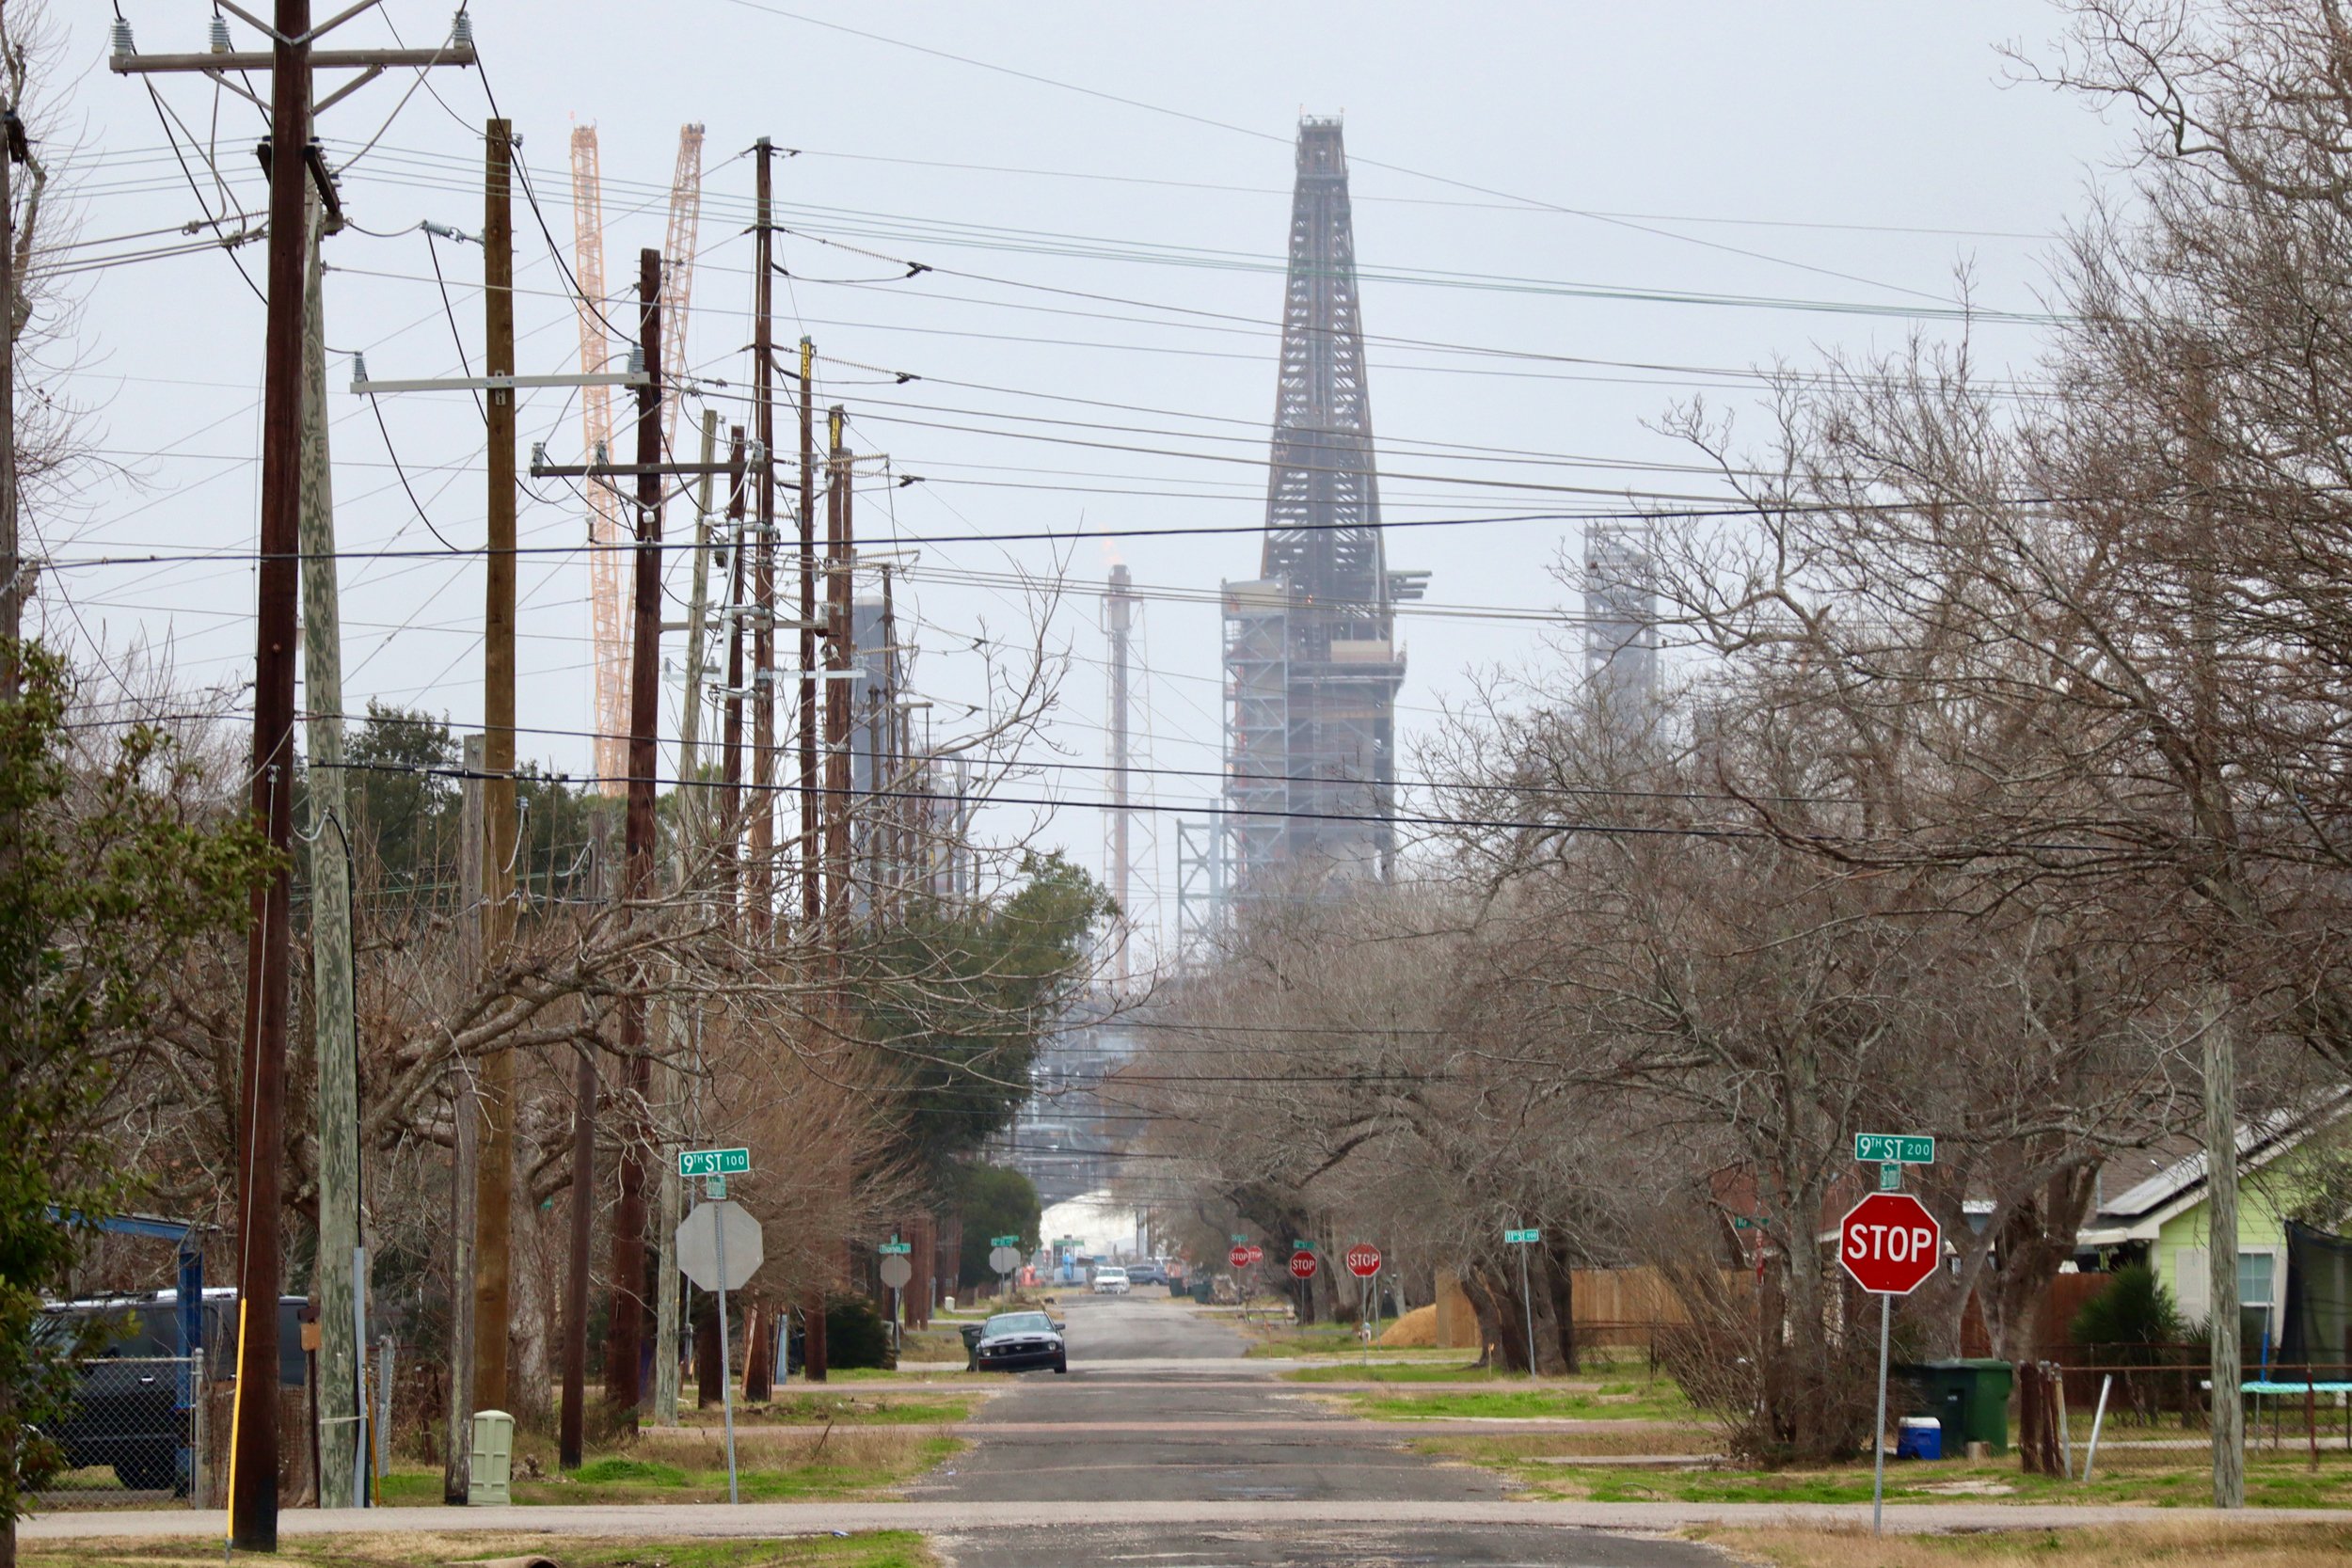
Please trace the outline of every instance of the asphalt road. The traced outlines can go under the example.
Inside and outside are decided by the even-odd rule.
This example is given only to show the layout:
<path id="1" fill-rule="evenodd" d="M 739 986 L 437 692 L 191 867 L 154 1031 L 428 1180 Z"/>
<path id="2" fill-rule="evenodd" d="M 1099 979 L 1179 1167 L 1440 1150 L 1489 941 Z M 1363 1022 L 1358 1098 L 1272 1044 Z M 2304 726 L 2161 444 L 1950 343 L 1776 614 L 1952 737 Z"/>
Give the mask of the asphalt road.
<path id="1" fill-rule="evenodd" d="M 638 1541 L 701 1536 L 759 1538 L 903 1528 L 929 1534 L 953 1568 L 1324 1568 L 1327 1564 L 1484 1568 L 1728 1568 L 1710 1549 L 1654 1533 L 1697 1524 L 1867 1528 L 1867 1505 L 1534 1502 L 1516 1499 L 1483 1472 L 1434 1463 L 1405 1449 L 1405 1433 L 1334 1416 L 1274 1374 L 1283 1363 L 1245 1360 L 1233 1331 L 1164 1302 L 1153 1298 L 1061 1300 L 1071 1329 L 1072 1372 L 1023 1374 L 958 1432 L 975 1445 L 903 1500 L 752 1504 L 732 1509 L 663 1505 L 287 1511 L 279 1528 L 288 1540 L 355 1533 L 431 1537 L 437 1555 L 457 1536 L 535 1544 L 562 1560 L 564 1537 Z M 2121 1524 L 2219 1522 L 2210 1510 L 2122 1506 L 1953 1502 L 1889 1506 L 1890 1531 L 2092 1528 Z M 218 1516 L 175 1508 L 43 1514 L 20 1521 L 19 1539 L 218 1539 Z M 2341 1511 L 2264 1509 L 2264 1522 L 2343 1521 Z"/>
<path id="2" fill-rule="evenodd" d="M 1553 1528 L 1447 1522 L 1363 1524 L 1339 1528 L 1303 1517 L 1336 1504 L 1471 1505 L 1501 1501 L 1506 1489 L 1490 1474 L 1436 1463 L 1408 1450 L 1395 1433 L 1337 1417 L 1305 1392 L 1242 1358 L 1244 1338 L 1153 1292 L 1120 1298 L 1064 1294 L 1056 1309 L 1068 1322 L 1069 1374 L 1024 1373 L 964 1429 L 974 1447 L 912 1492 L 917 1502 L 961 1504 L 1068 1504 L 1067 1527 L 946 1532 L 937 1544 L 955 1568 L 1100 1568 L 1127 1561 L 1174 1568 L 1226 1564 L 1568 1564 L 1642 1568 L 1721 1567 L 1720 1556 L 1684 1543 Z M 1116 1524 L 1121 1505 L 1197 1504 L 1197 1516 L 1183 1525 Z M 1279 1518 L 1282 1505 L 1299 1506 L 1302 1521 L 1289 1526 Z"/>

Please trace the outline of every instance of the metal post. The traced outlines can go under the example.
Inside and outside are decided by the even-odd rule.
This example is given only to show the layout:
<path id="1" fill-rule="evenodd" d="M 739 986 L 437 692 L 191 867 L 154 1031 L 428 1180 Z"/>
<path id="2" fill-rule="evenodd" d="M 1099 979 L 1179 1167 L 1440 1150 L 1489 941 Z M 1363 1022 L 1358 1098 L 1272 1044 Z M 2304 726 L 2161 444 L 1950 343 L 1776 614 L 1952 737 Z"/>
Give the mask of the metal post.
<path id="1" fill-rule="evenodd" d="M 1536 1375 L 1535 1342 L 1533 1298 L 1529 1281 L 1528 1253 L 1530 1249 L 1529 1243 L 1521 1243 L 1522 1308 L 1526 1325 L 1528 1353 L 1528 1372 L 1532 1381 Z"/>
<path id="2" fill-rule="evenodd" d="M 2104 1418 L 2113 1379 L 2112 1373 L 2103 1375 L 2102 1386 L 2087 1450 L 2082 1479 L 2086 1484 L 2091 1481 Z"/>
<path id="3" fill-rule="evenodd" d="M 373 1450 L 375 1476 L 380 1496 L 380 1485 L 389 1469 L 389 1443 L 393 1428 L 393 1381 L 395 1370 L 395 1342 L 389 1334 L 379 1338 L 377 1409 L 377 1419 Z"/>
<path id="4" fill-rule="evenodd" d="M 355 1446 L 352 1471 L 352 1507 L 368 1507 L 370 1499 L 368 1454 L 369 1450 L 370 1408 L 366 1394 L 364 1346 L 367 1342 L 366 1322 L 368 1273 L 365 1245 L 353 1248 L 352 1280 L 354 1345 L 358 1348 L 351 1363 L 354 1380 Z"/>
<path id="5" fill-rule="evenodd" d="M 739 1504 L 735 1431 L 732 1403 L 731 1339 L 728 1323 L 725 1281 L 727 1277 L 723 1216 L 714 1214 L 713 1226 L 716 1275 L 720 1287 L 717 1292 L 717 1307 L 722 1354 L 721 1380 L 728 1471 L 730 1505 Z"/>
<path id="6" fill-rule="evenodd" d="M 1874 1458 L 1873 1494 L 1873 1535 L 1883 1534 L 1883 1512 L 1884 1460 L 1884 1424 L 1886 1417 L 1889 1349 L 1892 1294 L 1882 1294 L 1881 1339 L 1878 1373 L 1877 1410 L 1872 1438 Z"/>

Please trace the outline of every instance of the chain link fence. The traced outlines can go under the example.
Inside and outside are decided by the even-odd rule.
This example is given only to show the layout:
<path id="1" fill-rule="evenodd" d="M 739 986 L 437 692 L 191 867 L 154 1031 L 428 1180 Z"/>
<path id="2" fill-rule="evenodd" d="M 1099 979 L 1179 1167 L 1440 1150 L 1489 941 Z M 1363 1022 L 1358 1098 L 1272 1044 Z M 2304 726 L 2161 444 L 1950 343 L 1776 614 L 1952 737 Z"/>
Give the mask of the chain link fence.
<path id="1" fill-rule="evenodd" d="M 36 1509 L 168 1505 L 202 1497 L 206 1451 L 200 1357 L 105 1356 L 78 1362 L 78 1390 L 69 1414 L 43 1434 L 59 1449 L 58 1467 L 36 1497 Z"/>

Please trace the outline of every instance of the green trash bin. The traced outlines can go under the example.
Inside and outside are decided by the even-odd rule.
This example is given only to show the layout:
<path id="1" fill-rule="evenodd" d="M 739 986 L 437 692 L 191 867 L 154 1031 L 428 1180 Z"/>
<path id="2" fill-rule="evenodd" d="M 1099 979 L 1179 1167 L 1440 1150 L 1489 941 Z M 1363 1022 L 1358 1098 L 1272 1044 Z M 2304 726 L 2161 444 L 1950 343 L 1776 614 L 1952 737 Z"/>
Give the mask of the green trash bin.
<path id="1" fill-rule="evenodd" d="M 2009 1449 L 2008 1405 L 2013 1380 L 2012 1364 L 1993 1358 L 1954 1358 L 1893 1368 L 1893 1374 L 1910 1386 L 1920 1414 L 1938 1418 L 1942 1428 L 1942 1452 L 1950 1458 L 1964 1455 L 1968 1442 L 1983 1442 L 1992 1455 L 2005 1455 Z"/>

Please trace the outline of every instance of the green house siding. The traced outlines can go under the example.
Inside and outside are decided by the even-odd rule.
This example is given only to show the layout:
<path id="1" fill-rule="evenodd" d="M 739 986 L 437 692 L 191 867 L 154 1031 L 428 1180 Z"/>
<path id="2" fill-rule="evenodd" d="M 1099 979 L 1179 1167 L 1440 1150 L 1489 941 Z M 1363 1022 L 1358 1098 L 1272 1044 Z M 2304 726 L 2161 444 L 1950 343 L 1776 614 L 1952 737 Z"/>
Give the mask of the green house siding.
<path id="1" fill-rule="evenodd" d="M 2275 1337 L 2285 1294 L 2285 1221 L 2306 1189 L 2291 1170 L 2270 1167 L 2242 1174 L 2239 1188 L 2238 1241 L 2242 1295 L 2252 1307 L 2251 1287 L 2268 1284 L 2266 1325 Z M 2201 1200 L 2163 1223 L 2152 1251 L 2151 1263 L 2190 1323 L 2201 1323 L 2207 1318 L 2209 1294 L 2207 1243 L 2209 1205 Z M 2253 1354 L 2260 1347 L 2249 1339 L 2248 1351 Z"/>

